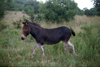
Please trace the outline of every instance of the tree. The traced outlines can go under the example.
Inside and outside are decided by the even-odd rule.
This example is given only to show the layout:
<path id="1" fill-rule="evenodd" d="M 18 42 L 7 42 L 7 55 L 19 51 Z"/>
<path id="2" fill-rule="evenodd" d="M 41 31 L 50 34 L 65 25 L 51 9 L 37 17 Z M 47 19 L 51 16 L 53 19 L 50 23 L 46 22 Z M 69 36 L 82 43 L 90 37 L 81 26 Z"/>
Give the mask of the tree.
<path id="1" fill-rule="evenodd" d="M 0 19 L 4 16 L 5 6 L 4 8 L 5 4 L 4 6 L 4 0 L 0 0 Z M 3 8 L 2 9 L 2 7 L 3 7 Z"/>
<path id="2" fill-rule="evenodd" d="M 97 10 L 97 15 L 99 15 L 100 17 L 100 0 L 94 0 L 94 5 Z"/>
<path id="3" fill-rule="evenodd" d="M 69 21 L 72 19 L 73 19 L 77 12 L 77 5 L 74 1 L 70 0 L 48 0 L 47 2 L 43 4 L 44 3 L 39 4 L 41 5 L 39 11 L 41 13 L 44 15 L 44 19 L 46 19 L 48 21 L 57 22 L 58 23 L 64 20 Z"/>
<path id="4" fill-rule="evenodd" d="M 34 19 L 34 8 L 31 6 L 29 5 L 25 7 L 24 10 L 31 18 L 31 21 L 35 20 Z"/>
<path id="5" fill-rule="evenodd" d="M 90 11 L 91 11 L 91 15 L 94 16 L 97 14 L 96 8 L 91 8 Z"/>
<path id="6" fill-rule="evenodd" d="M 14 10 L 16 11 L 20 11 L 24 10 L 25 7 L 29 6 L 34 7 L 35 11 L 34 9 L 34 13 L 38 13 L 39 11 L 38 12 L 39 6 L 39 2 L 35 0 L 14 0 Z"/>
<path id="7" fill-rule="evenodd" d="M 5 11 L 8 10 L 12 10 L 13 8 L 13 2 L 12 4 L 13 0 L 0 0 L 0 19 L 3 18 L 4 14 Z"/>
<path id="8" fill-rule="evenodd" d="M 33 7 L 34 7 L 34 13 L 38 13 L 39 11 L 38 12 L 39 6 L 39 2 L 38 2 L 35 0 L 30 0 L 26 2 L 24 6 L 25 7 L 29 6 L 29 5 Z"/>
<path id="9" fill-rule="evenodd" d="M 35 0 L 29 0 L 25 3 L 24 7 L 24 11 L 30 16 L 31 21 L 33 21 L 35 17 L 35 14 L 39 13 L 38 8 L 39 10 L 39 5 L 38 4 L 40 3 Z"/>
<path id="10" fill-rule="evenodd" d="M 28 1 L 26 0 L 14 0 L 14 9 L 12 10 L 17 11 L 22 11 L 24 7 L 24 4 Z"/>
<path id="11" fill-rule="evenodd" d="M 90 10 L 86 8 L 84 8 L 84 14 L 88 16 L 95 16 L 97 13 L 96 8 L 91 8 Z"/>
<path id="12" fill-rule="evenodd" d="M 11 10 L 9 11 L 13 10 L 14 6 L 14 5 L 13 1 L 15 0 L 4 0 L 5 4 L 6 11 L 7 10 Z"/>
<path id="13" fill-rule="evenodd" d="M 28 5 L 29 6 L 24 7 L 24 11 L 28 14 L 30 13 L 28 12 L 34 9 L 32 6 Z"/>
<path id="14" fill-rule="evenodd" d="M 84 15 L 84 11 L 80 9 L 77 7 L 77 14 L 80 15 Z"/>

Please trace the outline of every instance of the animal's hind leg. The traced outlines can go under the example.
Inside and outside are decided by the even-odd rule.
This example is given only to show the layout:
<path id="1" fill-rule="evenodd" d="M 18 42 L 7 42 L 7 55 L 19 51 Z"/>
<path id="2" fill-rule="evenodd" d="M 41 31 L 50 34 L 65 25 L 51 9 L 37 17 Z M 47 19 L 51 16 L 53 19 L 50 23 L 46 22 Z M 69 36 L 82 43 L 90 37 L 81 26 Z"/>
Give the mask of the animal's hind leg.
<path id="1" fill-rule="evenodd" d="M 42 49 L 43 56 L 45 56 L 44 51 L 44 49 L 42 45 L 41 47 L 41 51 Z"/>
<path id="2" fill-rule="evenodd" d="M 67 44 L 72 47 L 73 51 L 74 54 L 75 52 L 74 45 L 69 41 L 68 40 Z"/>

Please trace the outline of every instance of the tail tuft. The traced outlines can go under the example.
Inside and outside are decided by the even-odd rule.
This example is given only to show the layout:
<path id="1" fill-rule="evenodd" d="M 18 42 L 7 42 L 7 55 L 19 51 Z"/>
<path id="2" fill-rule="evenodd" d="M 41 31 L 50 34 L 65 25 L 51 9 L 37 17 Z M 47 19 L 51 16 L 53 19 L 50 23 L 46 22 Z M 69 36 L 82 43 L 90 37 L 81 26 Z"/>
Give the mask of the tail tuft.
<path id="1" fill-rule="evenodd" d="M 75 36 L 75 33 L 71 27 L 70 29 L 72 32 L 73 36 Z"/>

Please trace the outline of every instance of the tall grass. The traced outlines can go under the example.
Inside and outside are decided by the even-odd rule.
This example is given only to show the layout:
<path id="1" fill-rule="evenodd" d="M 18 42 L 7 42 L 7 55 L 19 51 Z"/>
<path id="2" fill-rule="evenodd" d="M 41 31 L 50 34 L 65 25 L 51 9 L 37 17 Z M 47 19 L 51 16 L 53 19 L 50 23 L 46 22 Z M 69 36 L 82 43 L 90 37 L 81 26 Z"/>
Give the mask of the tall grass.
<path id="1" fill-rule="evenodd" d="M 81 24 L 74 22 L 77 24 L 71 23 L 73 22 L 68 23 L 65 25 L 65 23 L 59 24 L 45 24 L 39 23 L 43 26 L 47 28 L 51 28 L 59 26 L 64 25 L 70 27 L 70 25 L 77 25 L 72 27 L 74 28 L 76 34 L 75 38 L 73 35 L 70 40 L 73 44 L 74 44 L 76 53 L 74 54 L 72 53 L 72 49 L 69 45 L 68 48 L 68 49 L 66 53 L 64 51 L 64 47 L 62 42 L 57 43 L 59 44 L 51 45 L 44 45 L 45 58 L 43 55 L 42 57 L 42 52 L 40 48 L 36 49 L 36 51 L 34 56 L 34 58 L 32 54 L 33 48 L 37 44 L 35 40 L 30 40 L 31 36 L 30 34 L 28 37 L 26 37 L 25 41 L 22 41 L 21 39 L 21 35 L 22 31 L 21 29 L 17 29 L 9 27 L 5 29 L 0 32 L 0 66 L 19 66 L 36 67 L 68 67 L 96 67 L 94 66 L 99 67 L 100 65 L 100 33 L 100 23 L 96 23 L 100 21 L 94 20 L 95 22 L 89 25 L 88 22 L 83 23 L 83 21 Z M 77 29 L 79 26 L 80 30 Z M 84 23 L 88 23 L 86 24 Z"/>
<path id="2" fill-rule="evenodd" d="M 65 54 L 64 50 L 63 43 L 61 42 L 57 44 L 49 46 L 48 45 L 44 45 L 45 55 L 45 57 L 42 56 L 42 53 L 40 48 L 37 49 L 34 57 L 32 56 L 32 52 L 33 48 L 36 44 L 35 39 L 34 41 L 30 41 L 30 37 L 32 36 L 28 36 L 25 41 L 21 41 L 20 36 L 21 38 L 21 30 L 19 29 L 6 29 L 1 32 L 3 33 L 0 33 L 0 65 L 3 66 L 44 66 L 42 67 L 49 66 L 60 66 L 58 67 L 66 66 L 79 67 L 77 66 L 81 67 L 80 66 L 84 67 L 89 66 L 100 66 L 100 56 L 99 58 L 100 52 L 100 47 L 99 43 L 100 45 L 99 39 L 100 41 L 99 35 L 100 37 L 100 31 L 99 33 L 100 28 L 98 29 L 98 27 L 94 25 L 90 25 L 91 26 L 87 26 L 89 25 L 81 27 L 83 31 L 84 32 L 81 32 L 77 33 L 76 37 L 73 37 L 72 35 L 71 42 L 75 44 L 75 48 L 76 52 L 74 55 L 72 52 L 72 48 L 68 46 L 68 50 Z M 97 29 L 95 32 L 94 28 Z"/>

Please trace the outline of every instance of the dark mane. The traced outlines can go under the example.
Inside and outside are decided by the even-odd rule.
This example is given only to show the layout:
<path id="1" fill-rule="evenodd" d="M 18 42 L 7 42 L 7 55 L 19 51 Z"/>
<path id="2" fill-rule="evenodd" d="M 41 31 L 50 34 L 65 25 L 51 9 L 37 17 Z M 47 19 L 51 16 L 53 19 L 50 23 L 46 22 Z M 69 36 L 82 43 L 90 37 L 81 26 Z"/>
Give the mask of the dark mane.
<path id="1" fill-rule="evenodd" d="M 34 22 L 28 22 L 31 24 L 38 27 L 42 27 L 40 25 Z"/>

